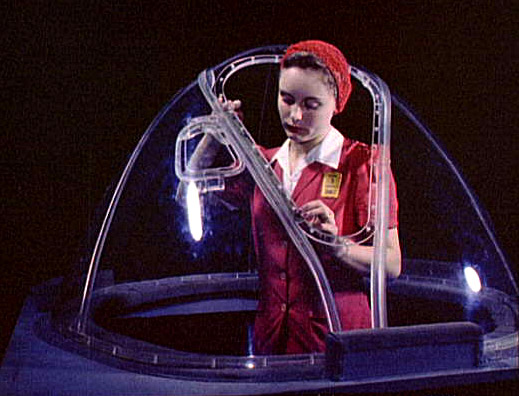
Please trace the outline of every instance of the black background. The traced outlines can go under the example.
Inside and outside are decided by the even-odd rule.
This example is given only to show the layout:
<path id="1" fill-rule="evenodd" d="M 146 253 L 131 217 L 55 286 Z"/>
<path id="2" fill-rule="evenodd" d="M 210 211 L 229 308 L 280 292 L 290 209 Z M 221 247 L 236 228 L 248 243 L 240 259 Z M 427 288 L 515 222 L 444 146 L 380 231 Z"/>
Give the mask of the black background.
<path id="1" fill-rule="evenodd" d="M 176 91 L 194 79 L 198 72 L 246 49 L 269 44 L 286 44 L 305 39 L 316 38 L 330 41 L 342 49 L 353 64 L 362 65 L 381 76 L 395 92 L 412 104 L 450 153 L 494 221 L 497 233 L 516 273 L 519 253 L 516 243 L 519 222 L 517 176 L 517 8 L 513 1 L 348 1 L 299 1 L 284 1 L 172 1 L 112 3 L 107 1 L 71 2 L 49 1 L 13 1 L 0 7 L 2 23 L 1 106 L 3 113 L 0 137 L 1 215 L 1 342 L 4 349 L 24 298 L 31 287 L 65 272 L 78 262 L 78 249 L 97 204 L 154 116 Z"/>

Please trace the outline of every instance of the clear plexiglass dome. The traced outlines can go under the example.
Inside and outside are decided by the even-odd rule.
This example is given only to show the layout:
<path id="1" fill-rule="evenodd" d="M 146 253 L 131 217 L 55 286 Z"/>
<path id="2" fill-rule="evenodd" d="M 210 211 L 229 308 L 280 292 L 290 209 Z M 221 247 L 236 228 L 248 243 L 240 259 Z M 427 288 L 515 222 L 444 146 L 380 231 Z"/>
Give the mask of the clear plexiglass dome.
<path id="1" fill-rule="evenodd" d="M 285 140 L 276 109 L 278 64 L 285 47 L 263 47 L 239 55 L 201 73 L 198 79 L 175 95 L 146 130 L 109 194 L 92 231 L 80 280 L 79 295 L 70 299 L 54 318 L 55 327 L 65 337 L 97 354 L 155 373 L 187 376 L 284 379 L 322 377 L 325 358 L 323 354 L 256 356 L 252 347 L 252 331 L 257 304 L 258 276 L 248 205 L 231 204 L 220 197 L 234 177 L 246 177 L 260 188 L 287 230 L 287 235 L 297 247 L 313 277 L 326 310 L 330 332 L 341 332 L 332 296 L 334 288 L 321 264 L 316 245 L 342 242 L 374 245 L 373 272 L 364 282 L 371 299 L 374 327 L 395 327 L 462 321 L 476 322 L 484 331 L 481 365 L 517 364 L 517 286 L 492 230 L 490 222 L 457 169 L 425 126 L 399 98 L 391 94 L 379 77 L 353 66 L 354 90 L 345 114 L 334 119 L 334 125 L 351 138 L 378 147 L 372 173 L 370 215 L 360 232 L 335 237 L 315 231 L 297 216 L 296 209 L 257 147 L 277 147 Z M 403 256 L 403 271 L 399 278 L 386 281 L 383 269 L 389 181 L 389 164 L 397 182 L 399 206 L 399 230 Z M 221 145 L 215 160 L 204 168 L 189 166 L 199 144 L 208 134 Z M 217 99 L 218 95 L 243 101 L 244 120 L 222 110 Z"/>

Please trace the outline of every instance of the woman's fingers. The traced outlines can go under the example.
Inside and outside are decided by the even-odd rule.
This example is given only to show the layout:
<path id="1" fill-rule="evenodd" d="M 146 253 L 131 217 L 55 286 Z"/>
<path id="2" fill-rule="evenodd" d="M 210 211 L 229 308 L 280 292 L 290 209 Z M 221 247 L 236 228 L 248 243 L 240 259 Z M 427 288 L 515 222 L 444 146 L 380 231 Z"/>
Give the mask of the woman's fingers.
<path id="1" fill-rule="evenodd" d="M 219 95 L 218 100 L 222 105 L 223 109 L 226 111 L 236 111 L 240 109 L 242 104 L 240 100 L 224 100 L 224 99 L 223 95 Z"/>
<path id="2" fill-rule="evenodd" d="M 336 234 L 337 232 L 337 225 L 336 227 L 334 212 L 320 200 L 314 200 L 316 201 L 311 201 L 301 206 L 299 210 L 302 217 L 314 226 L 325 231 L 330 232 Z"/>
<path id="3" fill-rule="evenodd" d="M 241 106 L 241 101 L 239 100 L 230 100 L 225 102 L 224 101 L 223 106 L 224 110 L 229 111 L 237 111 Z"/>
<path id="4" fill-rule="evenodd" d="M 333 211 L 320 200 L 314 200 L 316 201 L 311 201 L 301 206 L 300 210 L 303 217 L 319 217 L 323 221 L 335 221 Z"/>

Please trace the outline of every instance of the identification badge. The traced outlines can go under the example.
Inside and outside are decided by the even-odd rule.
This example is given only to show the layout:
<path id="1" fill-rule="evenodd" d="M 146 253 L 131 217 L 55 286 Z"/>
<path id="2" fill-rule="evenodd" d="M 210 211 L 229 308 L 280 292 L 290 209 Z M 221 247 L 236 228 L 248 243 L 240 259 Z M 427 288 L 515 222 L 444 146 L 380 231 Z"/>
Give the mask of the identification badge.
<path id="1" fill-rule="evenodd" d="M 338 198 L 342 179 L 342 174 L 338 172 L 331 172 L 329 173 L 325 173 L 323 179 L 321 194 L 322 198 Z"/>

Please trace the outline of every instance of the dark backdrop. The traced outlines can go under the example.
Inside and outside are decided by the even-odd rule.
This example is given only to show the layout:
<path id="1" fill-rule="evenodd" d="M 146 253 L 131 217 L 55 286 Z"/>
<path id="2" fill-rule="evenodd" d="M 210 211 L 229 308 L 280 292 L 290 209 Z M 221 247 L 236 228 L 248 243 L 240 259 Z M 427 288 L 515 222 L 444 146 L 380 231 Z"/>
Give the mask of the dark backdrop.
<path id="1" fill-rule="evenodd" d="M 122 166 L 148 124 L 172 94 L 195 78 L 198 72 L 243 50 L 261 45 L 289 43 L 303 39 L 319 38 L 339 45 L 354 64 L 362 65 L 381 76 L 399 95 L 411 103 L 453 156 L 494 221 L 497 233 L 516 270 L 519 256 L 516 244 L 518 223 L 517 150 L 517 6 L 513 1 L 430 2 L 390 1 L 244 1 L 240 3 L 229 1 L 168 1 L 115 5 L 108 1 L 66 2 L 34 1 L 13 1 L 0 7 L 2 23 L 2 76 L 1 187 L 1 323 L 2 350 L 6 345 L 24 299 L 31 286 L 61 274 L 78 263 L 77 251 L 95 209 L 108 185 Z"/>

